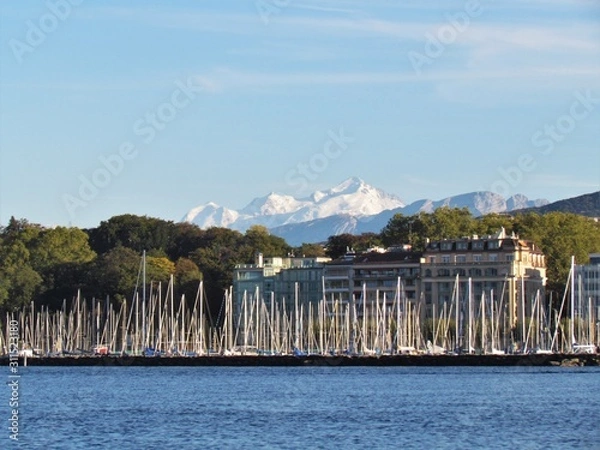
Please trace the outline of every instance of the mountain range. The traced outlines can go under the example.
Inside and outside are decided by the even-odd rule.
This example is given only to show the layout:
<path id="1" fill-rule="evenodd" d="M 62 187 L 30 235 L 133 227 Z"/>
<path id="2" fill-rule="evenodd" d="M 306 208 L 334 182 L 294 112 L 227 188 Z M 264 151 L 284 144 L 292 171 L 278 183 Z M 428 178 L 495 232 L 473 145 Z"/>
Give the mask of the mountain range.
<path id="1" fill-rule="evenodd" d="M 317 191 L 307 197 L 298 199 L 292 196 L 273 192 L 263 197 L 256 198 L 241 210 L 233 210 L 211 202 L 191 209 L 184 217 L 183 221 L 195 224 L 202 228 L 207 228 L 212 226 L 228 228 L 243 232 L 253 225 L 262 225 L 267 227 L 272 234 L 282 237 L 291 245 L 296 246 L 306 242 L 322 242 L 332 235 L 347 233 L 379 232 L 396 213 L 411 215 L 421 212 L 431 212 L 440 207 L 468 208 L 474 216 L 511 211 L 527 208 L 536 208 L 548 205 L 549 201 L 542 199 L 530 200 L 523 195 L 518 194 L 506 199 L 497 193 L 486 191 L 471 192 L 438 200 L 422 199 L 407 205 L 398 197 L 371 186 L 359 178 L 353 177 L 326 191 Z"/>
<path id="2" fill-rule="evenodd" d="M 523 212 L 535 212 L 540 214 L 544 214 L 552 212 L 563 212 L 576 214 L 596 218 L 600 217 L 600 191 L 582 195 L 572 198 L 561 200 L 541 206 L 524 209 Z"/>

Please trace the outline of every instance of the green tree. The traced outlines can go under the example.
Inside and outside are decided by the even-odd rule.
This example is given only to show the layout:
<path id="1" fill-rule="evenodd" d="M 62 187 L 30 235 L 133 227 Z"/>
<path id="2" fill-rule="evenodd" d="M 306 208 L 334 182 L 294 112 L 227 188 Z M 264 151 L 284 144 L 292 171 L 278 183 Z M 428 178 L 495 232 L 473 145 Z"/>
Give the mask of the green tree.
<path id="1" fill-rule="evenodd" d="M 326 255 L 333 259 L 339 258 L 348 252 L 353 250 L 354 245 L 356 241 L 356 236 L 348 233 L 344 233 L 337 235 L 333 235 L 328 238 L 326 246 Z"/>
<path id="2" fill-rule="evenodd" d="M 385 246 L 388 247 L 399 245 L 410 244 L 420 247 L 421 245 L 417 244 L 417 240 L 420 240 L 421 234 L 417 230 L 417 223 L 420 223 L 418 216 L 405 216 L 401 213 L 397 213 L 391 218 L 381 232 L 381 238 Z"/>
<path id="3" fill-rule="evenodd" d="M 515 216 L 515 227 L 521 238 L 531 240 L 539 246 L 546 257 L 548 284 L 548 289 L 557 292 L 564 291 L 571 263 L 571 257 L 574 256 L 576 263 L 581 264 L 589 262 L 589 253 L 600 252 L 600 225 L 589 218 L 570 213 L 552 212 L 541 216 L 535 213 L 531 213 Z"/>
<path id="4" fill-rule="evenodd" d="M 196 264 L 191 259 L 185 258 L 179 258 L 175 264 L 175 281 L 178 288 L 178 291 L 185 295 L 188 303 L 192 303 L 195 298 L 200 281 L 203 279 L 203 275 Z"/>
<path id="5" fill-rule="evenodd" d="M 39 302 L 51 307 L 59 305 L 62 299 L 73 296 L 78 290 L 85 287 L 88 264 L 94 260 L 97 255 L 91 249 L 88 242 L 88 234 L 77 228 L 56 227 L 39 231 L 34 239 L 29 240 L 29 246 L 31 257 L 31 265 L 41 276 L 43 280 L 39 294 Z"/>
<path id="6" fill-rule="evenodd" d="M 357 235 L 345 233 L 329 237 L 326 246 L 326 255 L 333 259 L 339 258 L 349 251 L 362 252 L 366 251 L 368 248 L 381 245 L 381 239 L 379 234 L 373 233 L 365 233 Z"/>
<path id="7" fill-rule="evenodd" d="M 139 216 L 128 214 L 125 215 L 115 216 L 107 221 L 103 221 L 98 228 L 88 230 L 91 246 L 99 255 L 119 246 L 127 247 L 141 254 L 143 250 L 159 249 L 165 251 L 170 247 L 174 227 L 173 223 L 158 219 L 145 216 Z"/>
<path id="8" fill-rule="evenodd" d="M 15 240 L 12 242 L 4 242 L 0 243 L 0 311 L 13 311 L 20 308 L 34 300 L 42 285 L 42 278 L 31 266 L 29 262 L 29 251 L 22 242 Z"/>
<path id="9" fill-rule="evenodd" d="M 147 282 L 151 281 L 155 281 L 168 282 L 170 278 L 175 272 L 175 264 L 166 257 L 146 257 L 146 278 Z"/>
<path id="10" fill-rule="evenodd" d="M 78 228 L 74 228 L 56 227 L 56 228 L 44 230 L 39 233 L 37 238 L 32 241 L 30 246 L 32 263 L 35 269 L 41 272 L 45 272 L 54 266 L 64 264 L 82 264 L 92 261 L 96 256 L 89 246 L 88 235 Z"/>
<path id="11" fill-rule="evenodd" d="M 246 262 L 243 256 L 248 257 L 248 251 L 243 252 L 243 243 L 244 237 L 240 232 L 223 228 L 213 227 L 205 230 L 201 246 L 192 252 L 189 257 L 198 267 L 203 275 L 210 310 L 215 318 L 218 312 L 223 298 L 224 291 L 229 288 L 232 283 L 234 265 Z"/>
<path id="12" fill-rule="evenodd" d="M 177 261 L 180 258 L 187 257 L 196 249 L 206 244 L 205 235 L 205 231 L 199 228 L 197 225 L 184 222 L 175 224 L 173 225 L 173 234 L 172 234 L 167 252 L 171 260 Z"/>
<path id="13" fill-rule="evenodd" d="M 286 242 L 283 238 L 271 235 L 268 229 L 261 225 L 254 225 L 247 230 L 242 241 L 242 245 L 246 246 L 246 252 L 250 252 L 250 254 L 243 255 L 245 260 L 249 263 L 253 261 L 254 256 L 258 251 L 266 257 L 286 256 L 291 251 L 291 247 Z"/>
<path id="14" fill-rule="evenodd" d="M 508 234 L 514 231 L 514 218 L 507 214 L 492 213 L 479 217 L 475 222 L 475 234 L 482 235 L 492 235 L 499 231 L 503 227 Z"/>
<path id="15" fill-rule="evenodd" d="M 140 285 L 141 279 L 139 278 L 141 266 L 141 257 L 139 253 L 131 249 L 122 246 L 118 246 L 101 255 L 96 261 L 90 271 L 90 289 L 93 295 L 100 298 L 108 296 L 119 301 L 126 299 L 130 299 L 136 287 Z"/>
<path id="16" fill-rule="evenodd" d="M 431 221 L 430 223 L 429 238 L 434 239 L 449 239 L 472 235 L 475 230 L 475 221 L 468 208 L 456 208 L 442 207 L 435 210 L 429 217 Z"/>
<path id="17" fill-rule="evenodd" d="M 293 252 L 297 257 L 326 257 L 326 251 L 323 245 L 319 244 L 309 243 L 304 243 L 299 247 L 295 248 Z"/>
<path id="18" fill-rule="evenodd" d="M 475 220 L 467 208 L 457 208 L 441 207 L 430 213 L 421 212 L 412 216 L 405 216 L 401 214 L 394 215 L 382 230 L 381 235 L 383 243 L 387 246 L 409 244 L 417 251 L 424 251 L 428 240 L 439 240 L 447 238 L 457 238 L 470 235 L 476 230 Z"/>

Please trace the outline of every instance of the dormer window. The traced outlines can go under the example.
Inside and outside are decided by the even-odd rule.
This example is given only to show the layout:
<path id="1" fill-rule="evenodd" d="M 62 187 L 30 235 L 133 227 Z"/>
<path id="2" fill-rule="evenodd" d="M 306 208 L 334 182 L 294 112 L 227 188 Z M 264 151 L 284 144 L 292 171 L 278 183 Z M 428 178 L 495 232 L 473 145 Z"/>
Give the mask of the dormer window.
<path id="1" fill-rule="evenodd" d="M 482 250 L 484 246 L 484 242 L 482 241 L 473 241 L 472 244 L 472 248 L 475 250 Z"/>
<path id="2" fill-rule="evenodd" d="M 457 250 L 467 250 L 468 248 L 468 242 L 457 242 L 456 246 Z"/>
<path id="3" fill-rule="evenodd" d="M 495 240 L 496 241 L 489 241 L 488 244 L 488 249 L 498 249 L 500 246 L 500 242 Z"/>

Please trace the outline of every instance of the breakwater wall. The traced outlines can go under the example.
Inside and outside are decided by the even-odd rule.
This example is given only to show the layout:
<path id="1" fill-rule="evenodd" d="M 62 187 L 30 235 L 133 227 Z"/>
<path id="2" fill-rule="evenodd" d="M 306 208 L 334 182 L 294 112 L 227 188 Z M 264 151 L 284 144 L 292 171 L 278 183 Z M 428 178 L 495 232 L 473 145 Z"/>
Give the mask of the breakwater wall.
<path id="1" fill-rule="evenodd" d="M 292 355 L 264 356 L 259 355 L 225 356 L 214 355 L 189 357 L 181 356 L 165 356 L 157 357 L 104 355 L 100 356 L 71 356 L 19 358 L 19 366 L 163 366 L 559 366 L 563 367 L 586 366 L 600 366 L 600 354 L 533 354 L 529 355 L 392 355 L 370 356 L 330 356 L 316 355 L 296 356 Z"/>

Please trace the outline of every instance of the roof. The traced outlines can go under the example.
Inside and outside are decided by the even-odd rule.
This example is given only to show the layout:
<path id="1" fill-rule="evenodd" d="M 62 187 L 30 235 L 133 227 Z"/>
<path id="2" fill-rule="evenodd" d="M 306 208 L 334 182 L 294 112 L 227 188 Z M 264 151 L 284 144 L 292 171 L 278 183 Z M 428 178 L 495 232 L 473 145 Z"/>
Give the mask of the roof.
<path id="1" fill-rule="evenodd" d="M 402 251 L 393 251 L 384 253 L 376 252 L 363 253 L 350 256 L 346 255 L 330 262 L 326 265 L 346 265 L 369 264 L 394 263 L 394 262 L 401 263 L 419 263 L 422 256 L 422 252 Z"/>

